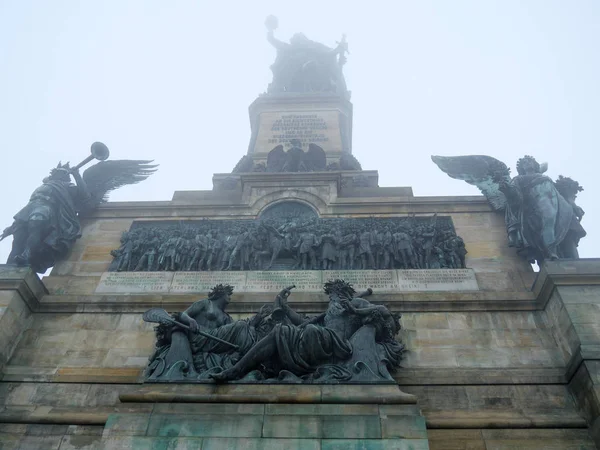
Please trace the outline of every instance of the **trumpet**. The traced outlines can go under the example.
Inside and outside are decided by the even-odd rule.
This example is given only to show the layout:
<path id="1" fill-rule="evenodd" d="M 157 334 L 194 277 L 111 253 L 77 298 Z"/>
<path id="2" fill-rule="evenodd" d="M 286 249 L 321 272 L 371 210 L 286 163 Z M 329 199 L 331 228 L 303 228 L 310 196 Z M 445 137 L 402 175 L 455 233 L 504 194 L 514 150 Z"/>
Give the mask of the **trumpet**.
<path id="1" fill-rule="evenodd" d="M 91 145 L 90 152 L 91 154 L 75 166 L 71 168 L 72 173 L 73 172 L 84 166 L 94 159 L 101 161 L 107 160 L 110 154 L 108 147 L 104 143 L 100 142 L 95 142 Z"/>

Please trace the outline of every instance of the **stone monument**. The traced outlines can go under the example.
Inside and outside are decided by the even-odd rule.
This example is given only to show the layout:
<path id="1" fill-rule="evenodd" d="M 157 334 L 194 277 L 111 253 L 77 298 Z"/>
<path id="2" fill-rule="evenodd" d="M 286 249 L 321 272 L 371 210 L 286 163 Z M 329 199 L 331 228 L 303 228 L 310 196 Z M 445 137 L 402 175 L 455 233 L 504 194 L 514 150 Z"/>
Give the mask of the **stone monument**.
<path id="1" fill-rule="evenodd" d="M 148 161 L 116 162 L 95 178 L 60 164 L 4 234 L 14 234 L 14 252 L 0 270 L 0 448 L 22 449 L 200 448 L 205 449 L 594 449 L 600 442 L 599 359 L 600 259 L 577 259 L 577 246 L 583 237 L 582 210 L 574 201 L 580 184 L 569 178 L 550 179 L 532 156 L 521 159 L 514 178 L 505 164 L 488 156 L 433 157 L 435 163 L 450 176 L 478 186 L 485 196 L 416 197 L 410 187 L 379 187 L 377 170 L 363 170 L 352 149 L 352 104 L 342 71 L 348 48 L 345 37 L 330 47 L 296 34 L 287 43 L 275 37 L 277 19 L 267 18 L 267 39 L 276 49 L 272 83 L 250 106 L 251 139 L 246 153 L 230 173 L 214 174 L 212 191 L 175 191 L 171 202 L 100 202 L 107 190 L 145 178 L 153 170 Z M 52 266 L 52 272 L 42 280 L 34 273 Z"/>

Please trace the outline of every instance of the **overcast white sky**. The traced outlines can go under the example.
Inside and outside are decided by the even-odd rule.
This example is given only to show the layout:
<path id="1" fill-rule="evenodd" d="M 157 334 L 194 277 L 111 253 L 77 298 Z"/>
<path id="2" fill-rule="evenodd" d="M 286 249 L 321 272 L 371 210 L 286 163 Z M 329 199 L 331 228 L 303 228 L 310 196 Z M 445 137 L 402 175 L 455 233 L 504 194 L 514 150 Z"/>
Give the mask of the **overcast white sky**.
<path id="1" fill-rule="evenodd" d="M 477 188 L 447 177 L 430 161 L 430 155 L 488 154 L 502 160 L 513 168 L 517 159 L 527 153 L 549 163 L 549 176 L 570 175 L 586 188 L 577 201 L 587 212 L 582 223 L 590 235 L 580 243 L 581 257 L 600 256 L 600 223 L 598 157 L 600 138 L 600 2 L 596 0 L 404 1 L 260 1 L 140 0 L 52 1 L 0 0 L 0 150 L 2 158 L 0 229 L 12 224 L 12 216 L 27 203 L 28 197 L 59 160 L 76 163 L 88 155 L 90 143 L 99 139 L 108 145 L 113 159 L 153 159 L 160 164 L 159 172 L 141 184 L 114 192 L 112 200 L 169 200 L 175 190 L 210 190 L 212 173 L 229 172 L 247 149 L 250 134 L 247 107 L 270 83 L 275 51 L 266 41 L 265 18 L 269 13 L 279 17 L 278 37 L 287 41 L 295 31 L 331 46 L 346 32 L 351 52 L 344 70 L 354 106 L 353 152 L 366 169 L 379 169 L 380 186 L 412 186 L 416 196 L 478 194 Z M 0 244 L 0 260 L 5 260 L 10 246 L 10 238 Z"/>

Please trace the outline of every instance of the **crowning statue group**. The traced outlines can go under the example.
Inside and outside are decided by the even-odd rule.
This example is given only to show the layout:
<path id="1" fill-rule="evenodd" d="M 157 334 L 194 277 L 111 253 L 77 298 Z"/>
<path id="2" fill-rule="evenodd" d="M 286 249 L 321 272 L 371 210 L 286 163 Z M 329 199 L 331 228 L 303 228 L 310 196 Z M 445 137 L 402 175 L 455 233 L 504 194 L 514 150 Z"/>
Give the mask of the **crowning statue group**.
<path id="1" fill-rule="evenodd" d="M 114 271 L 194 271 L 235 270 L 336 270 L 465 268 L 465 243 L 454 231 L 449 221 L 435 217 L 418 221 L 414 218 L 330 219 L 281 217 L 254 221 L 207 220 L 191 225 L 183 225 L 135 227 L 123 234 L 120 248 L 112 252 L 114 259 L 109 270 Z"/>

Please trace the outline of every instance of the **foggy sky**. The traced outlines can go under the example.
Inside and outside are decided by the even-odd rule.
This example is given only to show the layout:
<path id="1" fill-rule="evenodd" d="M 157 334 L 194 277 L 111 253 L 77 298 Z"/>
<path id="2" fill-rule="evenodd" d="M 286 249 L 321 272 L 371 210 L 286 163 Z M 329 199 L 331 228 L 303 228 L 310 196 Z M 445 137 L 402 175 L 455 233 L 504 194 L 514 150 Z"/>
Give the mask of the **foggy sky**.
<path id="1" fill-rule="evenodd" d="M 111 196 L 112 201 L 169 200 L 175 190 L 211 190 L 213 173 L 230 172 L 248 147 L 250 132 L 247 107 L 271 80 L 270 66 L 276 53 L 266 40 L 265 17 L 271 13 L 280 18 L 276 36 L 286 42 L 296 31 L 332 47 L 345 32 L 351 49 L 344 71 L 354 106 L 353 152 L 365 169 L 378 169 L 380 186 L 412 186 L 416 196 L 479 194 L 478 189 L 446 176 L 430 161 L 430 155 L 488 154 L 507 163 L 516 174 L 515 161 L 527 153 L 549 163 L 548 176 L 569 175 L 585 186 L 577 201 L 587 212 L 582 222 L 589 234 L 580 244 L 581 257 L 600 256 L 600 223 L 598 157 L 600 138 L 600 2 L 592 0 L 411 1 L 361 2 L 305 0 L 284 5 L 282 1 L 218 2 L 183 0 L 164 1 L 140 0 L 65 1 L 0 0 L 0 149 L 2 156 L 0 230 L 12 223 L 12 216 L 27 203 L 29 196 L 58 161 L 76 163 L 88 156 L 90 144 L 98 139 L 108 145 L 113 159 L 153 159 L 161 165 L 158 172 L 141 184 L 120 189 Z M 0 243 L 0 261 L 6 261 L 11 238 Z"/>

